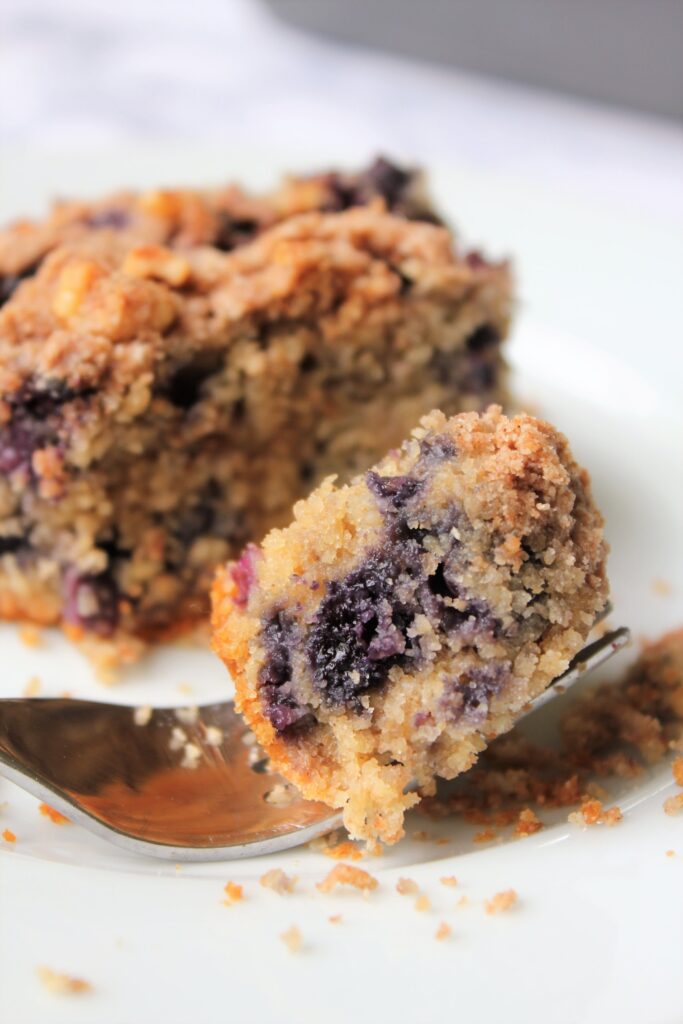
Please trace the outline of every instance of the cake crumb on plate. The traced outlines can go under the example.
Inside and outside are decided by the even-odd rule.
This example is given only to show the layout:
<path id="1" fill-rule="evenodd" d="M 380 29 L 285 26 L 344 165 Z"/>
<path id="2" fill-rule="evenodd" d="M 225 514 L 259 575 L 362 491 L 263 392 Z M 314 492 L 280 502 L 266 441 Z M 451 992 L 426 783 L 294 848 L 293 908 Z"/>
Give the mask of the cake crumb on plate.
<path id="1" fill-rule="evenodd" d="M 18 631 L 19 637 L 21 641 L 26 647 L 33 648 L 39 648 L 43 646 L 44 640 L 42 632 L 35 625 L 29 624 L 25 624 L 20 627 Z"/>
<path id="2" fill-rule="evenodd" d="M 437 941 L 443 941 L 448 938 L 452 935 L 452 930 L 450 926 L 443 920 L 439 925 L 436 931 L 434 936 Z"/>
<path id="3" fill-rule="evenodd" d="M 229 906 L 244 900 L 243 885 L 228 881 L 224 887 L 224 891 L 225 897 L 223 901 L 224 905 Z"/>
<path id="4" fill-rule="evenodd" d="M 328 922 L 334 924 L 338 924 L 342 922 L 343 918 L 341 914 L 336 914 L 328 917 Z"/>
<path id="5" fill-rule="evenodd" d="M 454 888 L 458 885 L 458 879 L 454 876 L 442 876 L 440 879 L 440 883 L 444 886 Z"/>
<path id="6" fill-rule="evenodd" d="M 669 797 L 664 802 L 663 807 L 666 814 L 673 817 L 683 811 L 683 792 Z"/>
<path id="7" fill-rule="evenodd" d="M 268 871 L 260 877 L 260 885 L 282 895 L 294 892 L 295 887 L 298 880 L 297 876 L 289 876 L 281 868 L 275 868 Z"/>
<path id="8" fill-rule="evenodd" d="M 60 812 L 46 803 L 39 803 L 39 812 L 44 816 L 49 818 L 54 824 L 59 825 L 70 824 L 70 819 Z"/>
<path id="9" fill-rule="evenodd" d="M 527 807 L 520 811 L 513 833 L 516 837 L 524 837 L 534 834 L 544 828 L 543 824 L 533 810 Z"/>
<path id="10" fill-rule="evenodd" d="M 38 696 L 39 693 L 42 687 L 42 682 L 39 676 L 33 675 L 27 682 L 22 692 L 22 696 L 26 698 L 32 698 Z"/>
<path id="11" fill-rule="evenodd" d="M 38 966 L 37 971 L 38 975 L 44 987 L 54 994 L 64 995 L 84 994 L 92 991 L 92 984 L 84 979 L 60 972 L 57 972 L 46 966 Z"/>
<path id="12" fill-rule="evenodd" d="M 329 893 L 339 885 L 346 885 L 354 887 L 362 891 L 368 892 L 377 888 L 378 882 L 371 874 L 363 869 L 347 864 L 341 863 L 334 866 L 322 882 L 317 883 L 316 887 L 320 892 Z"/>
<path id="13" fill-rule="evenodd" d="M 396 891 L 402 895 L 416 895 L 419 891 L 419 886 L 413 879 L 402 877 L 398 879 L 396 886 Z"/>
<path id="14" fill-rule="evenodd" d="M 298 953 L 301 951 L 303 943 L 301 932 L 299 928 L 293 925 L 279 936 L 291 953 Z"/>
<path id="15" fill-rule="evenodd" d="M 674 780 L 678 786 L 683 787 L 683 757 L 676 757 L 672 763 L 672 772 Z"/>
<path id="16" fill-rule="evenodd" d="M 485 901 L 484 907 L 487 914 L 492 915 L 507 911 L 514 907 L 518 901 L 517 893 L 513 888 L 496 893 L 490 900 Z"/>
<path id="17" fill-rule="evenodd" d="M 416 911 L 421 912 L 425 912 L 431 909 L 431 903 L 428 897 L 424 893 L 416 899 L 414 906 Z"/>
<path id="18" fill-rule="evenodd" d="M 9 828 L 5 828 L 2 833 L 2 837 L 5 842 L 10 843 L 16 843 L 16 836 Z"/>

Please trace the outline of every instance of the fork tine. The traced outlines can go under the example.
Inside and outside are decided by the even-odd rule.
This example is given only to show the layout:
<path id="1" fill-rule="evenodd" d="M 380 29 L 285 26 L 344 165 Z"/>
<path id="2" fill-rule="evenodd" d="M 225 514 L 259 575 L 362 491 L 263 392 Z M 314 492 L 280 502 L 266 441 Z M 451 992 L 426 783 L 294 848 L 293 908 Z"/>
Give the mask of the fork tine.
<path id="1" fill-rule="evenodd" d="M 521 712 L 520 718 L 524 717 L 547 703 L 555 697 L 565 693 L 568 688 L 587 672 L 597 667 L 605 662 L 620 650 L 628 646 L 631 641 L 631 634 L 629 629 L 624 626 L 607 633 L 602 637 L 589 644 L 577 653 L 564 673 L 558 677 Z"/>

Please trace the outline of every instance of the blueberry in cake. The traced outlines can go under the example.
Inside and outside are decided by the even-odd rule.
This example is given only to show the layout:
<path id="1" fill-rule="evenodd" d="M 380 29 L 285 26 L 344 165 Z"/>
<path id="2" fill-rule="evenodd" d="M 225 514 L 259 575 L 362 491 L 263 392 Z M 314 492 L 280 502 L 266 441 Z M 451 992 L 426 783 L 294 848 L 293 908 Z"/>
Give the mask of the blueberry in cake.
<path id="1" fill-rule="evenodd" d="M 392 451 L 377 466 L 341 488 L 329 479 L 294 509 L 294 521 L 287 529 L 276 529 L 217 574 L 213 592 L 214 647 L 235 678 L 238 705 L 274 765 L 307 796 L 344 809 L 344 822 L 353 837 L 393 842 L 401 836 L 404 811 L 433 790 L 436 776 L 451 778 L 470 767 L 490 739 L 510 729 L 521 709 L 559 675 L 582 646 L 607 598 L 602 519 L 593 502 L 587 475 L 574 461 L 565 438 L 550 425 L 524 414 L 508 419 L 494 406 L 484 413 L 428 414 L 400 449 Z"/>
<path id="2" fill-rule="evenodd" d="M 60 203 L 44 223 L 17 223 L 0 234 L 0 577 L 0 617 L 64 624 L 81 637 L 154 639 L 206 615 L 213 569 L 249 541 L 289 519 L 292 503 L 331 472 L 346 480 L 398 441 L 429 408 L 478 409 L 504 396 L 504 369 L 500 351 L 512 309 L 510 267 L 459 251 L 424 196 L 420 176 L 380 160 L 360 174 L 328 174 L 289 180 L 268 196 L 252 197 L 237 189 L 120 194 L 94 203 Z"/>

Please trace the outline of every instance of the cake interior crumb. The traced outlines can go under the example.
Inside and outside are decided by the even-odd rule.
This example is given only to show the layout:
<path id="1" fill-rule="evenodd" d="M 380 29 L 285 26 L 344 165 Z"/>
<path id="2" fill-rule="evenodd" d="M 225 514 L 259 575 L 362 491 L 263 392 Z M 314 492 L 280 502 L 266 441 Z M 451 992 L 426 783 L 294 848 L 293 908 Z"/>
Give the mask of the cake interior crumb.
<path id="1" fill-rule="evenodd" d="M 268 871 L 261 876 L 260 881 L 261 886 L 282 895 L 293 893 L 298 879 L 296 876 L 289 876 L 281 868 L 275 868 Z"/>
<path id="2" fill-rule="evenodd" d="M 70 824 L 70 819 L 60 812 L 46 803 L 39 803 L 39 812 L 55 824 L 58 825 Z"/>
<path id="3" fill-rule="evenodd" d="M 444 941 L 452 935 L 452 930 L 446 921 L 441 921 L 435 933 L 435 939 L 438 941 Z"/>
<path id="4" fill-rule="evenodd" d="M 416 911 L 421 912 L 425 912 L 431 909 L 431 902 L 425 894 L 420 894 L 417 898 L 414 905 Z"/>
<path id="5" fill-rule="evenodd" d="M 400 877 L 396 884 L 396 891 L 402 895 L 416 895 L 419 891 L 419 886 L 414 880 L 406 877 Z"/>
<path id="6" fill-rule="evenodd" d="M 244 897 L 243 886 L 232 881 L 228 881 L 224 887 L 224 895 L 223 904 L 227 906 L 243 901 Z"/>
<path id="7" fill-rule="evenodd" d="M 446 887 L 455 888 L 458 884 L 458 880 L 456 876 L 444 876 L 440 878 L 440 883 Z"/>
<path id="8" fill-rule="evenodd" d="M 17 838 L 13 831 L 8 828 L 5 828 L 2 833 L 2 837 L 5 842 L 10 843 L 15 843 Z"/>

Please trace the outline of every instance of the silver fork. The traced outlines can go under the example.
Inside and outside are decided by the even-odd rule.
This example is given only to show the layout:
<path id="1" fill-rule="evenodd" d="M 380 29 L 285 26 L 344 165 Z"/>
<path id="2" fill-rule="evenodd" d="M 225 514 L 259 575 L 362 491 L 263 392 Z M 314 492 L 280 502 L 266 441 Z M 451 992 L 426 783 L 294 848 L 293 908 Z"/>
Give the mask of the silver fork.
<path id="1" fill-rule="evenodd" d="M 175 861 L 209 861 L 228 860 L 278 852 L 326 834 L 341 825 L 341 814 L 322 804 L 305 800 L 286 786 L 285 780 L 268 770 L 266 762 L 230 701 L 196 708 L 148 709 L 74 699 L 0 699 L 0 773 L 93 833 L 129 851 Z M 582 649 L 562 675 L 524 709 L 522 717 L 541 706 L 630 642 L 629 630 L 620 627 Z"/>

